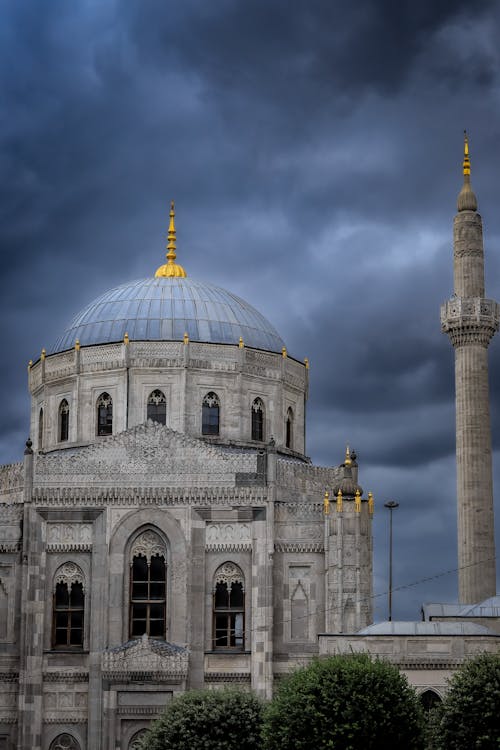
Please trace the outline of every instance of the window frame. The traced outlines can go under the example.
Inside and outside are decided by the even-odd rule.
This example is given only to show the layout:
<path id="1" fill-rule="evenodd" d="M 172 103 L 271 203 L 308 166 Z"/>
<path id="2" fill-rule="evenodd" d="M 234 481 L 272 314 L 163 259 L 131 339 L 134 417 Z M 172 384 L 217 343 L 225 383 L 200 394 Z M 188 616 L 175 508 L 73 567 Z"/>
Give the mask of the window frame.
<path id="1" fill-rule="evenodd" d="M 113 397 L 106 391 L 102 391 L 95 401 L 96 407 L 96 433 L 97 437 L 105 437 L 113 434 Z M 106 409 L 105 421 L 101 419 L 101 408 Z M 110 399 L 107 405 L 102 405 L 99 403 L 103 399 Z"/>
<path id="2" fill-rule="evenodd" d="M 285 425 L 285 447 L 293 451 L 293 439 L 294 415 L 293 410 L 290 406 L 287 410 Z"/>
<path id="3" fill-rule="evenodd" d="M 167 401 L 165 393 L 159 388 L 154 388 L 149 394 L 146 403 L 146 419 L 165 426 L 167 417 Z M 150 407 L 154 407 L 157 411 L 160 405 L 164 405 L 164 422 L 150 415 Z M 160 394 L 163 400 L 156 403 L 152 400 L 154 394 Z"/>
<path id="4" fill-rule="evenodd" d="M 206 437 L 220 437 L 221 412 L 221 403 L 220 398 L 217 393 L 213 391 L 209 391 L 204 397 L 202 401 L 202 415 L 201 434 Z M 214 418 L 216 412 L 216 424 Z M 210 401 L 214 402 L 211 404 L 208 402 Z"/>
<path id="5" fill-rule="evenodd" d="M 251 439 L 260 442 L 264 442 L 265 438 L 265 406 L 262 398 L 257 397 L 252 401 L 251 412 Z"/>
<path id="6" fill-rule="evenodd" d="M 64 397 L 59 404 L 58 415 L 58 442 L 67 442 L 69 439 L 69 423 L 70 409 L 68 400 Z M 64 432 L 62 431 L 64 426 Z"/>
<path id="7" fill-rule="evenodd" d="M 240 567 L 231 561 L 227 561 L 218 567 L 214 575 L 212 593 L 212 651 L 220 651 L 240 652 L 245 651 L 246 637 L 245 627 L 246 621 L 246 596 L 244 575 Z M 240 604 L 231 606 L 231 589 L 234 584 L 241 585 L 242 600 Z M 219 586 L 226 586 L 228 601 L 228 606 L 217 606 L 217 595 Z M 217 618 L 226 618 L 226 638 L 224 643 L 220 643 L 218 634 L 221 628 Z M 237 628 L 236 619 L 239 615 L 241 619 L 241 627 Z M 234 634 L 235 644 L 230 643 Z M 241 637 L 241 643 L 235 642 Z M 241 636 L 236 635 L 241 631 Z"/>
<path id="8" fill-rule="evenodd" d="M 138 633 L 134 634 L 134 622 L 141 622 L 144 618 L 134 617 L 134 607 L 141 606 L 146 606 L 146 628 L 144 632 L 150 637 L 161 640 L 166 640 L 167 624 L 167 570 L 166 549 L 164 555 L 153 555 L 149 560 L 142 555 L 135 555 L 131 556 L 130 566 L 129 587 L 129 639 L 137 639 L 142 637 L 143 633 Z M 155 606 L 162 606 L 163 613 L 161 618 L 155 618 L 163 621 L 163 625 L 162 634 L 151 634 L 151 608 Z M 146 581 L 134 578 L 134 560 L 146 559 L 147 573 L 148 573 Z M 164 578 L 151 580 L 151 562 L 154 558 L 159 559 L 163 558 Z M 143 598 L 134 595 L 134 584 L 147 584 L 147 597 Z M 151 585 L 163 583 L 164 588 L 162 597 L 155 597 L 151 596 Z"/>
<path id="9" fill-rule="evenodd" d="M 70 560 L 60 565 L 56 571 L 53 578 L 52 613 L 51 648 L 55 650 L 72 651 L 83 651 L 86 640 L 86 590 L 84 574 L 77 564 Z M 73 585 L 81 586 L 81 604 L 74 604 L 71 601 Z M 58 586 L 66 586 L 67 604 L 57 603 Z M 57 631 L 66 629 L 66 643 L 57 643 Z M 81 630 L 81 636 L 78 643 L 71 643 L 71 633 L 77 630 Z M 58 625 L 58 618 L 61 614 L 67 616 L 66 626 Z M 73 615 L 81 615 L 80 625 L 72 625 Z"/>

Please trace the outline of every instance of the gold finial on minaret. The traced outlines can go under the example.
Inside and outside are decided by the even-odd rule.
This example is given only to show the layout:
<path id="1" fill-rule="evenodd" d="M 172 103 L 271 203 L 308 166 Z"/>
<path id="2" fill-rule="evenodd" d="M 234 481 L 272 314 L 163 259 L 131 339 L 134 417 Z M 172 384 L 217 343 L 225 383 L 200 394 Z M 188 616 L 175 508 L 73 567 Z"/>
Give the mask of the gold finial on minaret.
<path id="1" fill-rule="evenodd" d="M 187 275 L 183 267 L 176 263 L 176 239 L 175 216 L 175 206 L 174 201 L 171 201 L 170 218 L 167 240 L 167 263 L 159 267 L 156 272 L 154 277 L 176 277 L 185 278 Z"/>
<path id="2" fill-rule="evenodd" d="M 354 501 L 355 501 L 355 512 L 360 513 L 361 511 L 361 494 L 359 489 L 360 488 L 356 489 Z"/>
<path id="3" fill-rule="evenodd" d="M 305 357 L 304 360 L 304 364 L 307 371 L 309 368 L 309 361 L 308 357 Z"/>
<path id="4" fill-rule="evenodd" d="M 283 346 L 282 349 L 282 356 L 283 358 L 287 358 L 287 351 L 286 346 Z"/>
<path id="5" fill-rule="evenodd" d="M 458 196 L 457 203 L 458 212 L 466 210 L 475 211 L 477 210 L 477 199 L 472 189 L 470 181 L 471 167 L 469 152 L 469 145 L 467 133 L 464 129 L 464 146 L 463 173 L 464 183 Z"/>
<path id="6" fill-rule="evenodd" d="M 46 359 L 46 349 L 42 347 L 41 354 L 40 358 L 42 361 Z"/>
<path id="7" fill-rule="evenodd" d="M 349 445 L 347 443 L 346 448 L 346 452 L 344 464 L 349 467 L 352 463 L 352 459 L 351 458 Z"/>
<path id="8" fill-rule="evenodd" d="M 374 510 L 374 501 L 373 494 L 372 492 L 368 492 L 368 510 L 370 514 L 373 514 Z"/>
<path id="9" fill-rule="evenodd" d="M 464 176 L 471 175 L 471 166 L 470 162 L 469 151 L 468 138 L 466 130 L 464 130 L 464 153 L 463 168 L 463 172 Z"/>
<path id="10" fill-rule="evenodd" d="M 125 345 L 129 345 L 130 341 L 130 340 L 128 332 L 125 332 L 123 340 L 123 342 Z"/>
<path id="11" fill-rule="evenodd" d="M 189 336 L 187 332 L 184 332 L 183 338 L 183 342 L 185 345 L 189 343 Z"/>
<path id="12" fill-rule="evenodd" d="M 240 335 L 238 345 L 240 349 L 243 349 L 244 347 L 244 342 L 242 337 Z"/>
<path id="13" fill-rule="evenodd" d="M 329 515 L 330 509 L 329 492 L 325 490 L 324 494 L 323 505 L 323 511 L 325 515 Z"/>
<path id="14" fill-rule="evenodd" d="M 337 499 L 336 497 L 337 503 L 336 508 L 337 512 L 342 512 L 343 504 L 343 498 L 341 489 L 339 489 L 337 495 Z"/>
<path id="15" fill-rule="evenodd" d="M 80 343 L 79 339 L 76 339 L 74 347 L 76 352 L 80 351 Z"/>

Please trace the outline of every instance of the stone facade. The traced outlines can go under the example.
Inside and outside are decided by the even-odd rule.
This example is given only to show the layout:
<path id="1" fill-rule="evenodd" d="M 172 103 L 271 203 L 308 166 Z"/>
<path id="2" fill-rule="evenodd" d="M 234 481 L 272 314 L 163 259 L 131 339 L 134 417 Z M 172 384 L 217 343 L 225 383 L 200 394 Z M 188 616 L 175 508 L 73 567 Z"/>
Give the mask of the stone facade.
<path id="1" fill-rule="evenodd" d="M 0 735 L 8 746 L 26 750 L 133 748 L 141 732 L 176 692 L 195 687 L 236 684 L 270 697 L 275 677 L 318 654 L 318 632 L 358 630 L 371 622 L 372 566 L 371 510 L 357 483 L 357 463 L 350 455 L 341 466 L 316 467 L 304 456 L 304 422 L 308 372 L 306 366 L 286 356 L 235 346 L 173 342 L 132 342 L 89 347 L 43 357 L 30 369 L 33 447 L 28 443 L 23 463 L 1 468 L 0 477 L 0 601 Z M 165 619 L 161 635 L 132 636 L 132 560 L 142 559 L 149 565 L 154 558 L 165 560 L 166 580 Z M 81 644 L 57 644 L 57 587 L 78 588 L 84 598 Z M 218 584 L 242 591 L 242 604 L 231 635 L 221 643 L 214 606 Z M 206 392 L 216 392 L 221 407 L 219 436 L 202 436 L 202 402 Z M 113 398 L 112 435 L 96 436 L 97 400 L 104 391 Z M 166 425 L 146 420 L 148 394 L 159 388 L 166 396 Z M 252 404 L 259 397 L 265 410 L 263 440 L 252 440 Z M 60 402 L 69 404 L 68 438 L 61 441 Z M 292 441 L 287 448 L 286 418 L 293 410 Z M 324 504 L 325 490 L 334 502 Z"/>

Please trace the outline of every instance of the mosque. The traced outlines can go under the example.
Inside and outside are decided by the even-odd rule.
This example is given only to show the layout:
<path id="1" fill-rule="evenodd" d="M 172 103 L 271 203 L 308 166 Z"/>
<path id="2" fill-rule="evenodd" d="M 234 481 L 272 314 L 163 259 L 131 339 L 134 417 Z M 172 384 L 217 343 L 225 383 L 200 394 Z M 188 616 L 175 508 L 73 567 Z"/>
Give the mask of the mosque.
<path id="1" fill-rule="evenodd" d="M 308 361 L 292 358 L 275 328 L 251 305 L 224 289 L 191 279 L 177 260 L 175 213 L 171 205 L 166 262 L 151 277 L 113 288 L 82 310 L 62 333 L 54 346 L 27 367 L 31 405 L 30 434 L 22 462 L 0 467 L 0 750 L 134 750 L 146 727 L 176 693 L 192 688 L 238 685 L 268 698 L 280 677 L 317 654 L 363 649 L 397 662 L 422 693 L 441 696 L 446 676 L 467 656 L 479 650 L 499 650 L 500 598 L 496 596 L 487 360 L 487 345 L 499 326 L 499 304 L 485 298 L 481 219 L 471 184 L 467 141 L 463 179 L 454 231 L 455 293 L 442 309 L 442 327 L 454 344 L 456 361 L 460 605 L 427 605 L 422 623 L 372 623 L 372 520 L 375 499 L 359 485 L 357 455 L 348 449 L 337 467 L 316 467 L 306 455 L 305 416 L 308 391 Z"/>

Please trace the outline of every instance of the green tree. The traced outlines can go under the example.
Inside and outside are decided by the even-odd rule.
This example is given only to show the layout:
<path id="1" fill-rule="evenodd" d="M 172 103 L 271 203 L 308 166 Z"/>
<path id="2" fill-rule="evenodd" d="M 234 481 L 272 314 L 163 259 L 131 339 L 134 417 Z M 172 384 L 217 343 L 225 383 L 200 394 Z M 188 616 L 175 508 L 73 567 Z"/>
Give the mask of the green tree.
<path id="1" fill-rule="evenodd" d="M 498 750 L 500 746 L 500 654 L 482 654 L 467 662 L 454 674 L 449 683 L 449 688 L 442 705 L 433 716 L 430 729 L 431 735 L 430 747 L 440 750 Z"/>
<path id="2" fill-rule="evenodd" d="M 232 689 L 190 691 L 175 698 L 167 707 L 161 716 L 154 722 L 142 741 L 142 750 L 258 750 L 261 746 L 262 703 L 254 694 Z"/>
<path id="3" fill-rule="evenodd" d="M 295 672 L 281 683 L 274 699 L 266 711 L 263 730 L 266 750 L 370 750 L 394 748 L 417 750 L 423 746 L 423 719 L 420 704 L 414 691 L 395 667 L 386 662 L 372 659 L 365 653 L 314 660 L 309 666 Z"/>

